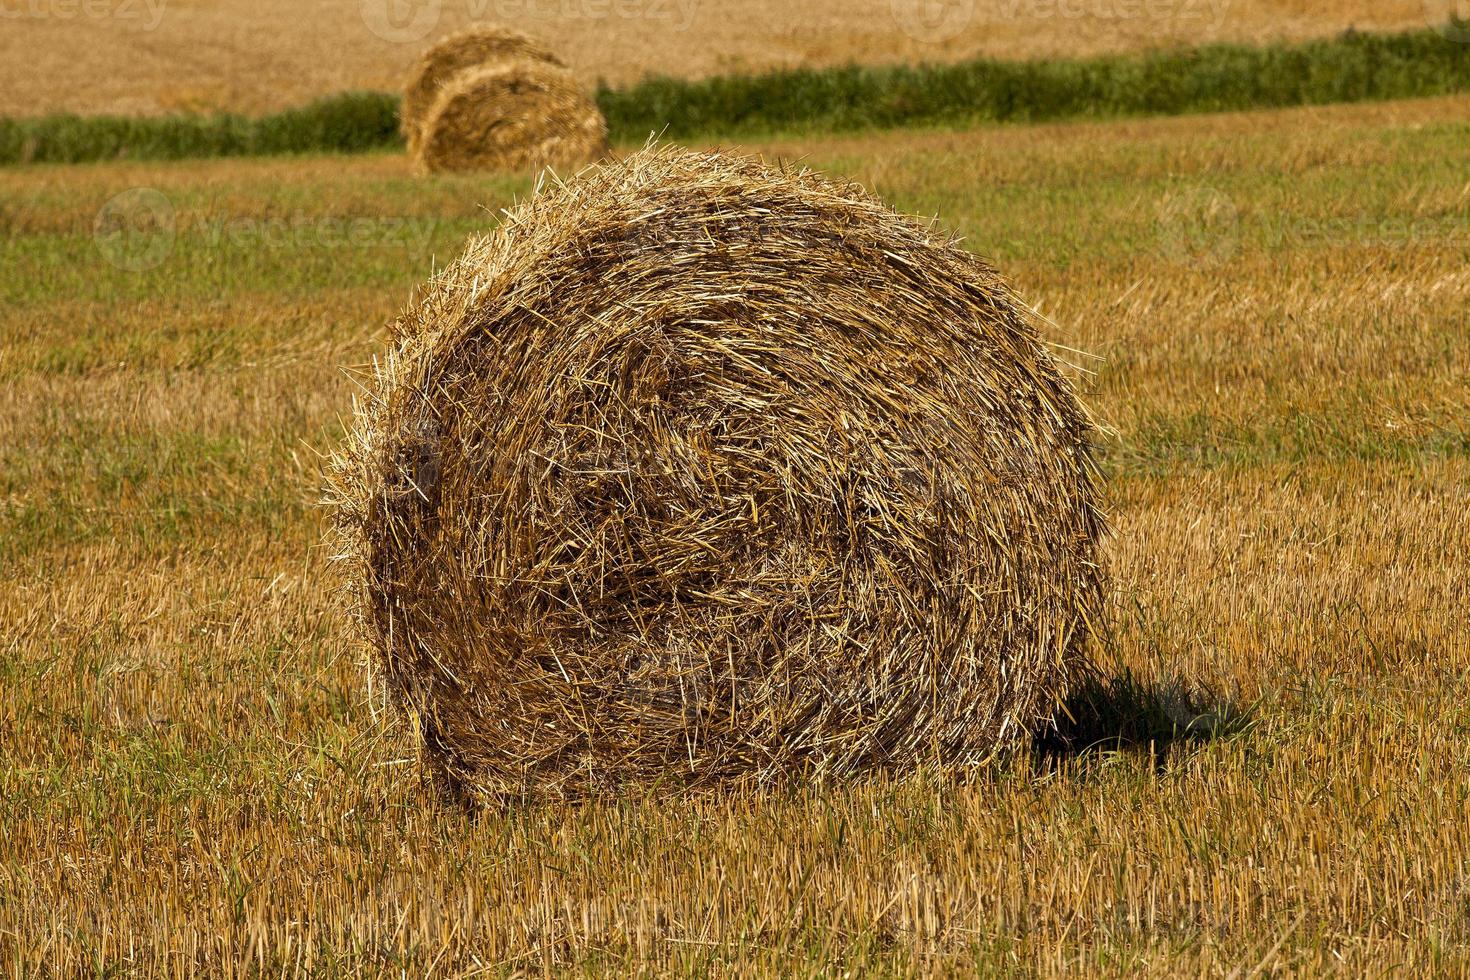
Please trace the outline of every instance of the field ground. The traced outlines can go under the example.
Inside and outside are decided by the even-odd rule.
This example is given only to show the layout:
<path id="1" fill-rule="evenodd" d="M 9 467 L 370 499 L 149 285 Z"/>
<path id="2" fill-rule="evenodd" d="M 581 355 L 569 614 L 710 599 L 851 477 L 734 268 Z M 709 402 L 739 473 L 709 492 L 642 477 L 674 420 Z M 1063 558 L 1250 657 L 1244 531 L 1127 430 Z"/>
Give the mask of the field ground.
<path id="1" fill-rule="evenodd" d="M 1000 265 L 1054 322 L 1048 339 L 1083 368 L 1089 401 L 1117 431 L 1103 445 L 1114 518 L 1115 630 L 1101 661 L 1118 691 L 1078 710 L 1080 727 L 1131 742 L 1013 759 L 962 782 L 923 778 L 752 798 L 612 802 L 467 817 L 430 804 L 407 747 L 369 685 L 337 604 L 317 487 L 354 392 L 346 367 L 367 364 L 412 287 L 529 184 L 525 178 L 412 178 L 398 156 L 28 168 L 0 174 L 0 656 L 0 970 L 19 973 L 238 971 L 445 974 L 487 971 L 889 972 L 1114 975 L 1470 975 L 1470 519 L 1470 98 L 1262 114 L 871 136 L 756 147 L 863 180 L 905 210 L 934 214 Z M 173 235 L 120 237 L 104 217 L 123 205 L 153 211 Z"/>
<path id="2" fill-rule="evenodd" d="M 789 67 L 858 63 L 1078 56 L 1224 41 L 1258 42 L 1327 36 L 1346 30 L 1400 30 L 1445 24 L 1457 7 L 1452 0 L 810 0 L 423 0 L 92 0 L 0 0 L 0 116 L 28 116 L 55 112 L 145 114 L 220 110 L 261 113 L 351 89 L 398 90 L 419 53 L 432 41 L 473 21 L 503 22 L 543 37 L 588 79 L 626 85 L 652 73 L 691 77 Z"/>

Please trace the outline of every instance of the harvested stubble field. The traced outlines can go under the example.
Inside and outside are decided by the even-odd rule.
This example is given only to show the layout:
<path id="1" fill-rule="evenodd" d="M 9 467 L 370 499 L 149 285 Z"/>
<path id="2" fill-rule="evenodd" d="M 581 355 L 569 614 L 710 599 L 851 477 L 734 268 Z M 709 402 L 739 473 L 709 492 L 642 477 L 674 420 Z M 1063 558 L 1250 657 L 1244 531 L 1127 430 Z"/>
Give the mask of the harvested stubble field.
<path id="1" fill-rule="evenodd" d="M 1254 115 L 883 136 L 764 147 L 861 180 L 907 210 L 942 214 L 1055 321 L 1051 341 L 1087 352 L 1089 401 L 1118 431 L 1103 445 L 1114 522 L 1115 634 L 1102 660 L 1111 684 L 1076 702 L 1071 747 L 1054 740 L 961 784 L 933 778 L 720 800 L 628 800 L 467 816 L 429 804 L 409 751 L 368 687 L 335 600 L 317 488 L 354 390 L 342 366 L 366 364 L 413 284 L 527 184 L 469 176 L 416 181 L 396 156 L 25 169 L 3 174 L 0 374 L 0 964 L 9 972 L 452 974 L 525 971 L 880 972 L 1144 975 L 1470 973 L 1470 575 L 1470 173 L 1463 162 L 1470 98 Z M 93 239 L 94 216 L 115 193 L 155 187 L 174 208 L 172 248 L 104 238 L 113 265 Z"/>
<path id="2" fill-rule="evenodd" d="M 1225 41 L 1254 43 L 1324 37 L 1352 28 L 1365 31 L 1408 30 L 1443 24 L 1455 10 L 1454 0 L 807 0 L 419 0 L 316 0 L 42 0 L 0 0 L 0 116 L 27 116 L 55 112 L 146 114 L 223 110 L 255 114 L 280 109 L 350 89 L 398 90 L 425 46 L 473 22 L 499 22 L 538 36 L 588 79 L 626 86 L 652 73 L 687 78 L 795 67 L 993 58 L 1075 57 Z"/>

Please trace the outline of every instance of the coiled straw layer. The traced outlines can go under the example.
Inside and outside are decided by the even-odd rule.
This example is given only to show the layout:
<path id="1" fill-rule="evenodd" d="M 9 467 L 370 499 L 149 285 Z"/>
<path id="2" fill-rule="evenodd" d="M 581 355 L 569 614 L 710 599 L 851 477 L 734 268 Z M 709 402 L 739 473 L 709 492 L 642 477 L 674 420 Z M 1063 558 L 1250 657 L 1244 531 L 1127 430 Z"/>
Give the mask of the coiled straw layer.
<path id="1" fill-rule="evenodd" d="M 987 264 L 853 187 L 724 155 L 652 148 L 564 183 L 546 182 L 493 233 L 474 240 L 407 313 L 334 469 L 335 498 L 364 622 L 386 679 L 420 730 L 425 757 L 446 785 L 471 800 L 577 797 L 635 783 L 687 787 L 845 777 L 871 770 L 976 764 L 1045 721 L 1084 664 L 1086 642 L 1101 610 L 1098 489 L 1085 411 L 1039 342 L 1030 317 Z"/>

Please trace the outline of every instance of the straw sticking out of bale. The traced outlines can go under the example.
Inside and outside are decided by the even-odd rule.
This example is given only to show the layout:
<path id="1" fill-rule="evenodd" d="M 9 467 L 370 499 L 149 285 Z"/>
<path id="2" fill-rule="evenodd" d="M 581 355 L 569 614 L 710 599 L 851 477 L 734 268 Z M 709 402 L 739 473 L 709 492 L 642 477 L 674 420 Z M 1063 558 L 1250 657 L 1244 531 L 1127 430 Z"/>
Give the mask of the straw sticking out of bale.
<path id="1" fill-rule="evenodd" d="M 1046 719 L 1082 667 L 1102 596 L 1096 553 L 1102 525 L 1086 413 L 1038 341 L 1032 322 L 993 270 L 957 246 L 850 186 L 719 154 L 653 148 L 563 184 L 549 182 L 430 284 L 388 356 L 334 470 L 334 494 L 365 624 L 384 676 L 418 726 L 431 769 L 466 798 L 576 797 L 638 782 L 690 787 L 838 776 L 928 763 L 960 767 L 988 758 Z"/>
<path id="2" fill-rule="evenodd" d="M 400 109 L 400 126 L 411 153 L 416 152 L 426 117 L 441 89 L 458 74 L 466 70 L 516 61 L 542 62 L 559 67 L 568 67 L 540 42 L 514 30 L 494 25 L 476 25 L 445 38 L 428 50 L 420 59 L 405 90 Z"/>
<path id="3" fill-rule="evenodd" d="M 600 111 L 567 70 L 541 62 L 519 60 L 462 72 L 444 86 L 425 119 L 415 158 L 422 171 L 513 170 L 579 166 L 596 160 L 608 151 L 607 126 Z"/>

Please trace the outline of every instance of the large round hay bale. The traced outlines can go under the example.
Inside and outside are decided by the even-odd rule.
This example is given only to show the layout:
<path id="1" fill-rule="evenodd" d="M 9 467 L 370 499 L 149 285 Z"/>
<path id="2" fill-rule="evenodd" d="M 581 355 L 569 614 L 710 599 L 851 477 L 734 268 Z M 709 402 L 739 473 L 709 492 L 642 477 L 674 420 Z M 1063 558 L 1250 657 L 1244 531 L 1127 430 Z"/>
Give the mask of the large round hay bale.
<path id="1" fill-rule="evenodd" d="M 1101 606 L 1098 491 L 1085 412 L 1001 278 L 981 260 L 853 187 L 739 158 L 663 148 L 544 187 L 434 279 L 410 311 L 333 471 L 338 514 L 381 672 L 419 727 L 431 768 L 467 797 L 576 796 L 637 781 L 689 787 L 979 762 L 1044 722 L 1079 671 Z"/>
<path id="2" fill-rule="evenodd" d="M 540 42 L 522 33 L 497 25 L 478 24 L 444 38 L 425 52 L 415 67 L 403 96 L 400 109 L 400 126 L 411 153 L 416 152 L 424 121 L 442 87 L 460 72 L 484 66 L 491 66 L 517 60 L 539 61 L 561 67 L 567 67 L 558 57 Z"/>
<path id="3" fill-rule="evenodd" d="M 415 156 L 418 167 L 425 172 L 480 170 L 498 171 L 580 166 L 602 157 L 608 150 L 606 123 L 600 111 L 568 70 L 541 62 L 518 60 L 461 72 L 443 87 L 425 119 Z"/>

